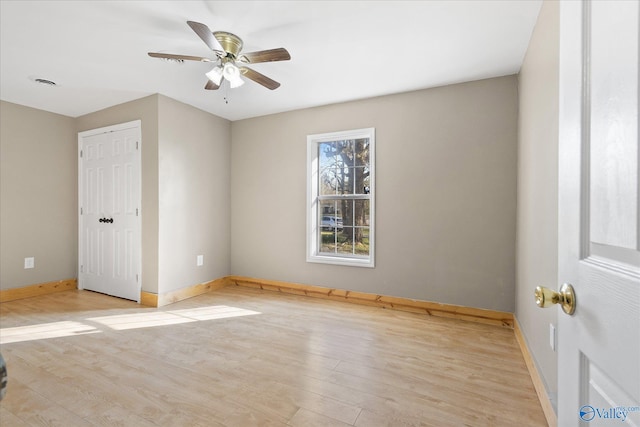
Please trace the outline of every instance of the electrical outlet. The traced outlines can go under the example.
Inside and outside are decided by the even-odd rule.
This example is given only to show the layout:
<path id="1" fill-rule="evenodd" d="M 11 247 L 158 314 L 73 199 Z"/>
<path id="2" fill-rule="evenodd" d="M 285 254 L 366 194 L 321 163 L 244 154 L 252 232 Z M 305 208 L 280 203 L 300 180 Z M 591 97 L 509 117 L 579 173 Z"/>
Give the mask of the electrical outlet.
<path id="1" fill-rule="evenodd" d="M 25 258 L 24 259 L 24 269 L 33 269 L 35 266 L 35 261 L 34 257 L 27 257 Z"/>
<path id="2" fill-rule="evenodd" d="M 203 255 L 198 255 L 197 258 L 196 265 L 199 266 L 203 266 Z"/>
<path id="3" fill-rule="evenodd" d="M 556 329 L 554 325 L 553 324 L 549 324 L 549 343 L 552 350 L 555 351 L 556 347 Z"/>

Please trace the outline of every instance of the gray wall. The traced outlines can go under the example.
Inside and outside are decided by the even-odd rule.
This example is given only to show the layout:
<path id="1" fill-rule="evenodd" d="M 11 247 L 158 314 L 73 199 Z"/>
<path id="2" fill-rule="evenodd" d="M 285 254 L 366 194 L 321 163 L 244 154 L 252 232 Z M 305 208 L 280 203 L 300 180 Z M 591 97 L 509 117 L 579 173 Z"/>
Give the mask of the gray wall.
<path id="1" fill-rule="evenodd" d="M 68 117 L 10 103 L 0 100 L 0 289 L 16 288 L 39 283 L 73 278 L 77 276 L 77 148 L 74 119 Z M 35 269 L 24 269 L 24 257 L 35 257 Z"/>
<path id="2" fill-rule="evenodd" d="M 231 122 L 161 95 L 159 101 L 159 286 L 160 292 L 164 293 L 229 275 L 230 269 L 230 178 L 231 132 Z M 196 255 L 204 255 L 204 266 L 196 267 Z"/>
<path id="3" fill-rule="evenodd" d="M 507 311 L 514 311 L 515 265 L 517 117 L 518 105 L 516 76 L 503 77 L 238 121 L 232 123 L 231 205 L 232 218 L 231 269 L 233 274 L 420 299 Z M 305 259 L 306 135 L 366 127 L 376 127 L 376 267 L 372 269 L 307 263 Z"/>
<path id="4" fill-rule="evenodd" d="M 142 202 L 142 290 L 147 292 L 158 293 L 158 232 L 159 228 L 158 215 L 158 95 L 153 95 L 148 97 L 125 103 L 76 118 L 76 131 L 79 132 L 136 120 L 140 119 L 142 123 L 142 180 L 141 184 Z M 77 147 L 77 135 L 74 141 Z M 77 184 L 73 190 L 77 191 Z"/>
<path id="5" fill-rule="evenodd" d="M 10 284 L 20 286 L 74 276 L 77 251 L 76 179 L 76 132 L 141 119 L 143 138 L 143 291 L 166 292 L 230 274 L 296 282 L 508 311 L 514 311 L 516 187 L 517 77 L 509 76 L 275 115 L 230 123 L 156 94 L 74 119 L 58 117 L 69 126 L 61 140 L 70 141 L 65 163 L 72 176 L 64 190 L 53 193 L 56 199 L 66 191 L 71 199 L 69 206 L 71 230 L 61 240 L 68 246 L 70 273 L 59 278 L 50 272 L 41 279 Z M 375 126 L 377 141 L 377 256 L 375 269 L 310 264 L 305 262 L 305 218 L 306 134 Z M 194 267 L 197 254 L 205 255 L 205 267 Z M 14 158 L 3 155 L 3 162 L 12 162 Z M 51 252 L 61 252 L 59 243 Z M 3 227 L 15 227 L 3 220 Z M 181 197 L 179 204 L 171 197 Z"/>
<path id="6" fill-rule="evenodd" d="M 544 1 L 519 77 L 519 94 L 520 98 L 518 156 L 518 209 L 516 315 L 533 357 L 544 380 L 551 400 L 555 408 L 557 396 L 557 355 L 549 346 L 549 324 L 557 324 L 557 308 L 540 310 L 535 304 L 533 293 L 536 286 L 542 285 L 554 289 L 558 287 L 558 124 L 559 7 L 556 1 Z"/>
<path id="7" fill-rule="evenodd" d="M 230 270 L 229 206 L 230 202 L 230 122 L 161 95 L 154 95 L 77 118 L 77 131 L 83 131 L 138 119 L 142 119 L 142 291 L 154 293 L 164 293 L 228 275 Z M 196 268 L 196 255 L 204 255 L 204 265 Z"/>

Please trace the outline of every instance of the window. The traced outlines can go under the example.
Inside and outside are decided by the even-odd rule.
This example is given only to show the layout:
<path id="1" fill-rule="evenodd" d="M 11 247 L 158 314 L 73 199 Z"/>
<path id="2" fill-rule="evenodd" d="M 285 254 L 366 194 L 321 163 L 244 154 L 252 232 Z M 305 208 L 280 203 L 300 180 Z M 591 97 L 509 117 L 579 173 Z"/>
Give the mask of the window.
<path id="1" fill-rule="evenodd" d="M 307 136 L 307 261 L 353 266 L 374 267 L 374 160 L 375 132 L 374 128 L 363 129 Z"/>

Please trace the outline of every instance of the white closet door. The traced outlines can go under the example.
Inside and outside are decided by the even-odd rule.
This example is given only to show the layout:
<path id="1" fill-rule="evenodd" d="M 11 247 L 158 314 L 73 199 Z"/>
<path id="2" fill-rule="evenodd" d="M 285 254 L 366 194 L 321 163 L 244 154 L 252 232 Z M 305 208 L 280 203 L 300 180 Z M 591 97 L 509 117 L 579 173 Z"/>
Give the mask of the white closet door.
<path id="1" fill-rule="evenodd" d="M 140 185 L 140 156 L 141 138 L 140 121 L 79 133 L 80 164 L 79 171 L 80 233 L 79 288 L 95 291 L 132 300 L 139 301 L 141 286 L 140 276 L 141 266 Z"/>

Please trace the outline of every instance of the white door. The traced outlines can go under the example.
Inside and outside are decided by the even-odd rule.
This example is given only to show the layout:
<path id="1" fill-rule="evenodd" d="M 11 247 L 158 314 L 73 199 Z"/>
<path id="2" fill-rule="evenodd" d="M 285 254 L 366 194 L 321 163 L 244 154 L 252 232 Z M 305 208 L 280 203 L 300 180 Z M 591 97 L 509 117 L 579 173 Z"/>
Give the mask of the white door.
<path id="1" fill-rule="evenodd" d="M 559 282 L 570 282 L 575 287 L 576 309 L 572 316 L 559 312 L 558 371 L 559 383 L 558 426 L 640 426 L 640 254 L 638 116 L 639 28 L 640 8 L 637 0 L 609 1 L 564 1 L 560 3 L 560 69 Z"/>
<path id="2" fill-rule="evenodd" d="M 141 283 L 140 278 L 141 265 L 140 186 L 140 159 L 141 137 L 140 121 L 113 126 L 79 133 L 79 202 L 80 206 L 79 235 L 79 289 L 86 289 L 136 301 L 140 300 Z"/>

